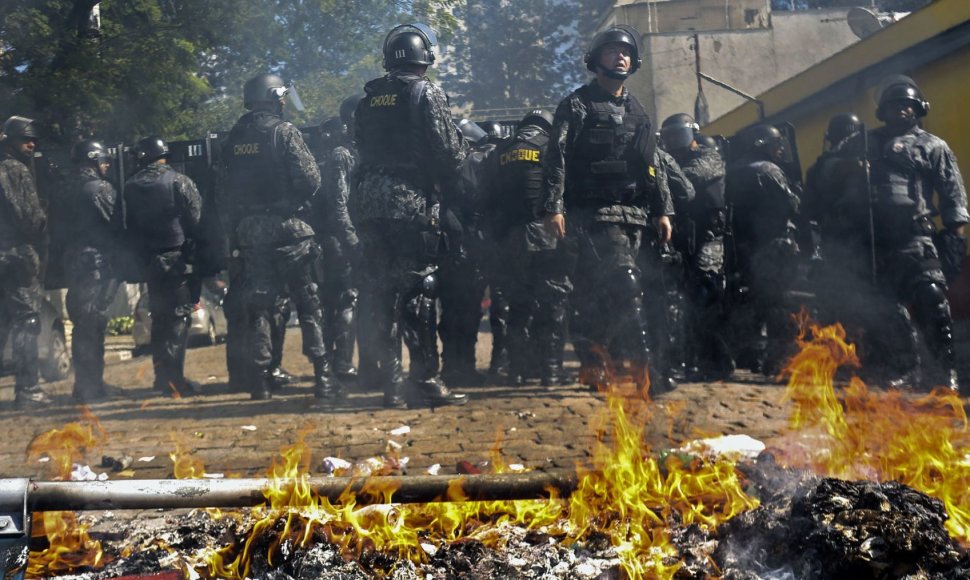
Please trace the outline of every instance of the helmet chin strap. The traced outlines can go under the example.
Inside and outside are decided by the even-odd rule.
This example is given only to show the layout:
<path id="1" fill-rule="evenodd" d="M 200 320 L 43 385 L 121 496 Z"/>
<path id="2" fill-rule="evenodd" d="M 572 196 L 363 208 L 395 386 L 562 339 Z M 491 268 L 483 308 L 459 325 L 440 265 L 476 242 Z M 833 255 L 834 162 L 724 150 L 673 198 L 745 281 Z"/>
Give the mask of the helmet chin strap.
<path id="1" fill-rule="evenodd" d="M 626 80 L 630 76 L 630 72 L 625 72 L 614 69 L 608 69 L 600 64 L 597 64 L 597 68 L 607 77 L 615 80 Z"/>

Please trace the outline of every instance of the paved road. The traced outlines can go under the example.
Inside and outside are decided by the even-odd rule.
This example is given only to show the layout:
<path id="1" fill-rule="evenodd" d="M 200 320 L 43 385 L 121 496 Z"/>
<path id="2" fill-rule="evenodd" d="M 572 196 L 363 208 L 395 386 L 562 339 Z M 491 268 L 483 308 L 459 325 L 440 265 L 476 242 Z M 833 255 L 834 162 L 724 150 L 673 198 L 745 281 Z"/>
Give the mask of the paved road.
<path id="1" fill-rule="evenodd" d="M 578 385 L 556 387 L 493 385 L 468 390 L 472 399 L 465 407 L 409 410 L 383 410 L 379 392 L 353 392 L 346 401 L 332 408 L 310 397 L 312 367 L 300 354 L 299 332 L 289 329 L 284 366 L 301 380 L 270 401 L 252 402 L 245 393 L 231 392 L 226 383 L 224 345 L 189 350 L 186 374 L 204 384 L 204 395 L 181 399 L 162 397 L 151 390 L 151 360 L 146 356 L 118 361 L 107 368 L 106 380 L 123 387 L 129 398 L 91 405 L 90 410 L 101 422 L 108 436 L 102 447 L 89 451 L 86 460 L 97 472 L 103 456 L 136 458 L 128 478 L 164 478 L 173 476 L 170 454 L 178 443 L 205 462 L 206 472 L 252 476 L 264 475 L 274 455 L 297 440 L 302 427 L 314 429 L 307 441 L 313 454 L 312 471 L 320 474 L 322 460 L 329 455 L 356 462 L 384 454 L 391 440 L 401 446 L 400 455 L 409 458 L 408 472 L 421 473 L 438 463 L 441 473 L 454 473 L 457 461 L 483 462 L 498 439 L 505 461 L 536 469 L 569 468 L 589 457 L 595 439 L 596 418 L 605 401 Z M 647 442 L 658 448 L 693 437 L 721 433 L 743 433 L 766 440 L 783 431 L 787 417 L 782 387 L 753 380 L 741 383 L 688 384 L 658 399 L 655 414 L 646 426 Z M 82 410 L 70 401 L 70 379 L 49 385 L 55 395 L 54 405 L 41 411 L 25 412 L 11 409 L 12 382 L 9 376 L 0 382 L 0 417 L 9 427 L 9 435 L 0 441 L 0 473 L 4 476 L 44 476 L 44 464 L 26 462 L 25 452 L 33 437 L 79 419 Z M 479 349 L 479 368 L 486 367 L 491 336 L 482 333 Z M 388 432 L 404 425 L 411 428 L 406 435 L 392 435 Z M 112 350 L 124 352 L 123 339 L 115 339 Z"/>

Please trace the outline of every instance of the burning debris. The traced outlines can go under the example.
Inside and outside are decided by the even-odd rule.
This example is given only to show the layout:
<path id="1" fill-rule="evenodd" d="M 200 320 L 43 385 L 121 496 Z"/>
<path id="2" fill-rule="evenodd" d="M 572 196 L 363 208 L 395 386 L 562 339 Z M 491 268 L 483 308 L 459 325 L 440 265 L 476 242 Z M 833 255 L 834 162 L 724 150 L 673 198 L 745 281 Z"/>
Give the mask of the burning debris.
<path id="1" fill-rule="evenodd" d="M 792 496 L 776 495 L 774 500 L 729 521 L 718 530 L 720 541 L 714 555 L 725 580 L 783 579 L 889 578 L 970 578 L 970 562 L 964 549 L 948 536 L 944 523 L 948 517 L 941 502 L 898 483 L 855 482 L 827 478 L 803 482 Z"/>
<path id="2" fill-rule="evenodd" d="M 512 472 L 498 455 L 489 462 L 497 476 L 359 477 L 336 491 L 310 476 L 311 456 L 302 439 L 282 453 L 261 485 L 263 506 L 240 511 L 202 510 L 174 518 L 165 529 L 141 530 L 132 524 L 109 548 L 90 538 L 60 546 L 58 537 L 48 535 L 49 546 L 31 551 L 30 572 L 36 576 L 74 572 L 76 578 L 101 579 L 175 568 L 187 578 L 524 578 L 860 578 L 970 578 L 970 559 L 959 542 L 970 542 L 970 461 L 970 436 L 960 401 L 942 392 L 918 399 L 895 393 L 872 393 L 856 378 L 843 390 L 831 384 L 838 368 L 856 363 L 854 351 L 838 326 L 806 330 L 800 338 L 802 349 L 787 366 L 794 433 L 751 461 L 756 445 L 746 440 L 731 441 L 738 455 L 700 452 L 688 445 L 675 452 L 656 454 L 643 446 L 643 428 L 651 419 L 652 406 L 635 395 L 625 399 L 617 389 L 608 394 L 598 447 L 591 464 L 538 495 L 533 484 L 547 474 Z M 171 455 L 178 477 L 199 478 L 205 466 L 182 448 Z M 418 477 L 440 486 L 433 496 L 413 494 Z M 482 482 L 511 482 L 511 492 L 491 496 Z M 715 448 L 726 441 L 712 438 L 701 447 Z M 234 485 L 230 479 L 204 485 Z M 327 460 L 336 476 L 341 468 Z M 96 549 L 97 558 L 81 557 Z"/>

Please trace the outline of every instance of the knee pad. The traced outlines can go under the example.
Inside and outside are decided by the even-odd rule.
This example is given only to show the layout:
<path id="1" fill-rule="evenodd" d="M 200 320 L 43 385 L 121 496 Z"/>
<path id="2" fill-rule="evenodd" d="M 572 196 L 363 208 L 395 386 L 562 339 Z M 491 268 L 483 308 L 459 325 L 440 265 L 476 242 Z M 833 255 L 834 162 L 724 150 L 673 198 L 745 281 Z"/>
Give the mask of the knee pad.
<path id="1" fill-rule="evenodd" d="M 709 272 L 702 272 L 700 275 L 694 278 L 691 293 L 694 303 L 702 307 L 708 307 L 720 300 L 724 293 L 724 281 L 723 277 L 715 273 Z"/>
<path id="2" fill-rule="evenodd" d="M 919 317 L 925 320 L 949 320 L 951 317 L 949 303 L 944 289 L 942 285 L 935 282 L 931 282 L 918 285 L 916 289 L 914 299 L 914 305 Z"/>
<path id="3" fill-rule="evenodd" d="M 339 300 L 339 308 L 344 309 L 353 309 L 357 307 L 359 293 L 356 288 L 350 288 L 340 293 Z"/>
<path id="4" fill-rule="evenodd" d="M 32 315 L 20 320 L 18 324 L 21 332 L 25 335 L 35 337 L 40 334 L 41 326 L 39 317 L 35 315 Z"/>
<path id="5" fill-rule="evenodd" d="M 437 274 L 433 272 L 424 275 L 419 278 L 417 282 L 408 293 L 408 299 L 409 301 L 418 296 L 424 297 L 433 300 L 437 298 L 439 293 L 439 282 Z"/>
<path id="6" fill-rule="evenodd" d="M 607 282 L 607 292 L 617 303 L 625 303 L 642 297 L 642 288 L 638 272 L 632 268 L 622 268 L 611 272 Z"/>

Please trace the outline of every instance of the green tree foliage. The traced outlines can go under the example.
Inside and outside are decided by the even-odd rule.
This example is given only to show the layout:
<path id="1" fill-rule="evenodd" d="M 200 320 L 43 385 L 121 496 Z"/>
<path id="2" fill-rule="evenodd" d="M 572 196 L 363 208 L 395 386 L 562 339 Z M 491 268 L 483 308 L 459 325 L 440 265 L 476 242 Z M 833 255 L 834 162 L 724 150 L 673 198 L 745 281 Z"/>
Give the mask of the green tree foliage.
<path id="1" fill-rule="evenodd" d="M 0 115 L 19 114 L 33 116 L 46 126 L 46 142 L 67 144 L 92 134 L 107 140 L 130 139 L 156 132 L 166 138 L 200 137 L 208 131 L 227 128 L 242 111 L 241 86 L 245 79 L 261 72 L 274 72 L 297 84 L 308 111 L 294 117 L 297 122 L 316 122 L 336 111 L 338 103 L 380 70 L 380 44 L 386 31 L 396 23 L 421 19 L 447 31 L 455 22 L 451 12 L 458 0 L 426 0 L 419 2 L 396 0 L 107 0 L 100 3 L 101 27 L 99 35 L 82 38 L 78 32 L 95 0 L 7 0 L 0 4 Z"/>
<path id="2" fill-rule="evenodd" d="M 555 106 L 561 98 L 586 78 L 586 71 L 582 61 L 585 47 L 602 15 L 613 2 L 608 0 L 468 0 L 456 13 L 465 26 L 455 33 L 451 51 L 448 55 L 448 66 L 442 74 L 448 89 L 456 93 L 455 100 L 460 104 L 473 106 L 476 116 L 506 116 L 505 109 L 516 110 L 533 106 Z"/>

